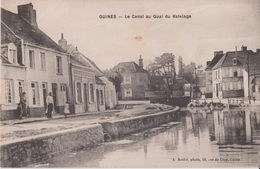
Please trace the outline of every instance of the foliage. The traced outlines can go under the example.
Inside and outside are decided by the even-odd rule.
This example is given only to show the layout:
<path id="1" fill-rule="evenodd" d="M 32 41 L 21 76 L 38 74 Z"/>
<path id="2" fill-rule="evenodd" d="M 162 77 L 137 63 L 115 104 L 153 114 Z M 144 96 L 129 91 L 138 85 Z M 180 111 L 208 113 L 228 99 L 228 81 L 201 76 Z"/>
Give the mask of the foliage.
<path id="1" fill-rule="evenodd" d="M 121 83 L 123 82 L 123 78 L 122 76 L 117 70 L 113 69 L 107 69 L 103 71 L 104 74 L 115 86 L 117 94 L 120 90 L 121 88 Z"/>
<path id="2" fill-rule="evenodd" d="M 184 67 L 183 58 L 180 56 L 179 55 L 178 62 L 179 66 L 178 71 L 178 77 L 184 77 Z"/>
<path id="3" fill-rule="evenodd" d="M 156 76 L 163 76 L 165 77 L 168 88 L 169 90 L 171 85 L 176 73 L 175 74 L 175 69 L 174 62 L 175 56 L 171 53 L 163 53 L 160 57 L 156 57 L 154 61 L 154 62 L 149 65 L 147 71 L 151 74 L 149 75 Z"/>

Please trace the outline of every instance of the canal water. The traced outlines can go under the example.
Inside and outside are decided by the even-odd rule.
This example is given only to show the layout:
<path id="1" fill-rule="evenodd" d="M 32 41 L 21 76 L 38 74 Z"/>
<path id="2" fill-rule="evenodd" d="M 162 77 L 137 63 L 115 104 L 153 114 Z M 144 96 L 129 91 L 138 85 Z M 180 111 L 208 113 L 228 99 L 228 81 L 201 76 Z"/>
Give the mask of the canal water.
<path id="1" fill-rule="evenodd" d="M 77 167 L 125 167 L 129 168 L 140 167 L 225 167 L 259 167 L 260 133 L 260 110 L 238 109 L 211 110 L 199 109 L 192 109 L 181 112 L 180 124 L 173 126 L 162 132 L 150 137 L 149 136 L 137 141 L 129 139 L 124 139 L 103 144 L 87 150 L 80 150 L 51 158 L 29 166 L 27 167 L 68 167 L 72 168 Z"/>

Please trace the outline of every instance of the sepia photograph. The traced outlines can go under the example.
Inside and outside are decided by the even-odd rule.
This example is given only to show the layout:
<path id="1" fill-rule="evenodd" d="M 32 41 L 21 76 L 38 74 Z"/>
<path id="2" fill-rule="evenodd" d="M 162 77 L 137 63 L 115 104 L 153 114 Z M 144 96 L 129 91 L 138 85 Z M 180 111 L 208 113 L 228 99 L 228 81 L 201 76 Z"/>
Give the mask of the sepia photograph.
<path id="1" fill-rule="evenodd" d="M 0 115 L 0 168 L 7 168 L 260 168 L 260 0 L 84 0 L 1 0 L 1 20 Z"/>

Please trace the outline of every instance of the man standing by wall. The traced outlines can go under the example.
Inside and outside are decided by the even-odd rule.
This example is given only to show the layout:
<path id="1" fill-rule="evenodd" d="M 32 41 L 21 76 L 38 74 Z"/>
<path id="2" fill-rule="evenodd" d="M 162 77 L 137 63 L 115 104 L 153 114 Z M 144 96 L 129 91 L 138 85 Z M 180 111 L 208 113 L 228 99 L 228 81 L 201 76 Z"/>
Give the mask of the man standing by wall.
<path id="1" fill-rule="evenodd" d="M 27 101 L 26 94 L 24 91 L 20 96 L 21 110 L 22 111 L 21 114 L 22 116 L 27 117 L 26 102 Z"/>

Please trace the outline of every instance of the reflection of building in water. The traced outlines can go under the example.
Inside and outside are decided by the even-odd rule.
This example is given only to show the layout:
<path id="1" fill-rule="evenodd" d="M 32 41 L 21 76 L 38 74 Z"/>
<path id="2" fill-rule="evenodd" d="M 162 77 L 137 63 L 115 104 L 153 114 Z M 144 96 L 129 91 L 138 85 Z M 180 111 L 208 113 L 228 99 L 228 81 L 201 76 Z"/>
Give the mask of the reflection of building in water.
<path id="1" fill-rule="evenodd" d="M 178 128 L 177 126 L 176 126 L 172 128 L 166 132 L 164 132 L 164 141 L 160 143 L 164 143 L 164 146 L 166 150 L 175 150 L 177 149 L 179 137 Z"/>
<path id="2" fill-rule="evenodd" d="M 235 110 L 225 111 L 219 110 L 215 110 L 213 114 L 214 114 L 214 125 L 215 137 L 218 142 L 218 143 L 223 144 L 227 143 L 229 144 L 238 143 L 236 144 L 248 143 L 252 142 L 252 133 L 251 128 L 253 128 L 252 125 L 252 118 L 249 110 L 247 111 Z M 210 130 L 210 134 L 213 134 L 211 128 L 212 130 L 212 125 L 209 125 Z M 209 114 L 207 118 L 210 118 Z"/>
<path id="3" fill-rule="evenodd" d="M 215 135 L 214 120 L 214 114 L 212 113 L 208 113 L 207 116 L 208 129 L 209 129 L 210 140 L 213 141 L 215 140 Z"/>

